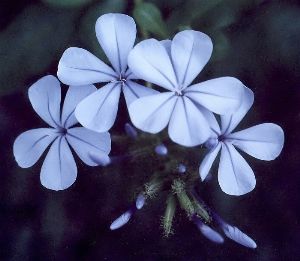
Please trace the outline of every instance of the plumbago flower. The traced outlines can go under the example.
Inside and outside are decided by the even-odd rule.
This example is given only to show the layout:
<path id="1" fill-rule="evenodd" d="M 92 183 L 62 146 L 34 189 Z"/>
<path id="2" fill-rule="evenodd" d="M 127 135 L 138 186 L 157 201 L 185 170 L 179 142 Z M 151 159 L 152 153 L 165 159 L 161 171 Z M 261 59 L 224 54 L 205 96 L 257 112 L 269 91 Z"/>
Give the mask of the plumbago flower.
<path id="1" fill-rule="evenodd" d="M 50 75 L 42 78 L 35 83 L 29 88 L 28 95 L 33 108 L 42 119 L 52 127 L 46 128 L 33 129 L 25 132 L 18 136 L 14 143 L 13 148 L 14 156 L 19 166 L 23 168 L 27 168 L 32 166 L 36 163 L 48 146 L 52 143 L 49 151 L 44 161 L 41 169 L 40 178 L 42 185 L 49 189 L 56 190 L 62 190 L 67 188 L 75 182 L 77 175 L 77 169 L 76 164 L 69 146 L 71 146 L 82 161 L 91 166 L 97 166 L 100 161 L 104 164 L 109 161 L 108 154 L 111 148 L 111 141 L 109 132 L 99 133 L 80 127 L 71 127 L 78 123 L 74 115 L 74 111 L 77 104 L 88 95 L 95 92 L 96 88 L 92 85 L 80 86 L 72 86 L 68 89 L 60 117 L 61 90 L 60 83 L 55 77 Z M 97 161 L 96 163 L 90 155 L 90 154 L 97 155 Z"/>
<path id="2" fill-rule="evenodd" d="M 122 14 L 104 14 L 97 20 L 95 28 L 98 40 L 103 50 L 111 63 L 113 68 L 108 66 L 95 56 L 89 52 L 81 48 L 71 47 L 64 52 L 59 62 L 57 75 L 62 82 L 69 85 L 81 85 L 104 82 L 109 83 L 80 102 L 76 109 L 75 114 L 79 122 L 85 127 L 95 131 L 101 132 L 109 130 L 115 122 L 121 90 L 123 91 L 127 106 L 137 98 L 147 95 L 156 93 L 156 91 L 138 84 L 132 80 L 137 79 L 127 67 L 127 57 L 134 44 L 136 36 L 136 26 L 134 20 L 129 16 Z"/>
<path id="3" fill-rule="evenodd" d="M 255 177 L 253 171 L 246 161 L 238 152 L 235 147 L 258 159 L 269 161 L 275 159 L 280 153 L 283 147 L 284 141 L 284 133 L 280 126 L 272 123 L 264 123 L 236 132 L 232 133 L 253 104 L 254 98 L 253 92 L 249 89 L 245 87 L 242 103 L 239 109 L 231 115 L 221 116 L 221 130 L 215 118 L 210 118 L 210 123 L 212 131 L 210 139 L 205 144 L 209 151 L 200 165 L 199 171 L 202 181 L 206 178 L 217 155 L 221 149 L 220 162 L 218 172 L 218 179 L 221 189 L 226 193 L 232 195 L 243 195 L 253 190 L 256 183 Z"/>
<path id="4" fill-rule="evenodd" d="M 211 40 L 206 34 L 191 30 L 188 30 L 177 33 L 172 41 L 166 40 L 160 42 L 154 39 L 145 40 L 136 45 L 130 53 L 128 59 L 129 67 L 136 76 L 168 90 L 169 91 L 140 98 L 133 102 L 129 108 L 130 117 L 134 125 L 141 130 L 152 133 L 157 133 L 163 129 L 169 124 L 168 131 L 170 138 L 177 143 L 186 146 L 193 146 L 198 145 L 204 142 L 209 138 L 210 130 L 207 118 L 211 112 L 219 114 L 231 113 L 239 107 L 243 90 L 243 85 L 238 79 L 231 77 L 222 77 L 191 85 L 191 84 L 210 58 L 213 48 Z"/>

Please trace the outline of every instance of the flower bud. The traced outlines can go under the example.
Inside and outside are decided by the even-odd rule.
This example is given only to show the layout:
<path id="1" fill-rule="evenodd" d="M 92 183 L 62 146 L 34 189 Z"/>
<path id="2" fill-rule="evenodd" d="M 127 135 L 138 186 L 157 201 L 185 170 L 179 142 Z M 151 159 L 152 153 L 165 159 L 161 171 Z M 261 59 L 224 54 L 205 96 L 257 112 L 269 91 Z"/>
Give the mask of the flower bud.
<path id="1" fill-rule="evenodd" d="M 182 174 L 184 174 L 186 171 L 186 166 L 184 164 L 180 163 L 177 168 L 177 171 Z"/>
<path id="2" fill-rule="evenodd" d="M 121 216 L 114 220 L 110 226 L 110 230 L 114 230 L 118 229 L 123 226 L 129 221 L 133 214 L 133 212 L 131 209 L 127 211 L 121 215 Z"/>
<path id="3" fill-rule="evenodd" d="M 140 193 L 142 194 L 139 194 L 136 200 L 135 205 L 136 203 L 136 208 L 139 209 L 140 209 L 144 206 L 145 202 L 145 198 L 146 199 L 144 195 L 145 194 Z"/>
<path id="4" fill-rule="evenodd" d="M 159 144 L 161 145 L 157 145 L 155 148 L 156 155 L 157 154 L 161 156 L 164 156 L 168 154 L 168 150 L 166 146 L 163 144 Z"/>
<path id="5" fill-rule="evenodd" d="M 136 139 L 138 134 L 137 133 L 136 129 L 129 123 L 126 123 L 124 127 L 125 129 L 125 131 L 127 135 L 128 136 L 133 139 Z"/>
<path id="6" fill-rule="evenodd" d="M 195 216 L 193 219 L 194 222 L 202 234 L 204 236 L 211 241 L 218 244 L 222 244 L 224 242 L 224 238 L 217 232 L 210 227 L 203 223 L 200 219 Z"/>

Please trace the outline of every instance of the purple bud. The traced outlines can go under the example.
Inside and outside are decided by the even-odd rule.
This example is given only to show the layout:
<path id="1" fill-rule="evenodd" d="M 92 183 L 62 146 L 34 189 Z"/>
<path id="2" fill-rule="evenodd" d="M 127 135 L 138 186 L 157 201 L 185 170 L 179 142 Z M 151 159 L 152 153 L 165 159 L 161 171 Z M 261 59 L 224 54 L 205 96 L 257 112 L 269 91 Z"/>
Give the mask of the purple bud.
<path id="1" fill-rule="evenodd" d="M 127 211 L 121 215 L 121 216 L 114 220 L 110 227 L 110 230 L 115 230 L 123 226 L 127 223 L 128 223 L 128 222 L 132 216 L 133 212 L 132 210 L 129 210 Z"/>
<path id="2" fill-rule="evenodd" d="M 218 139 L 214 137 L 213 138 L 209 138 L 205 143 L 206 144 L 204 144 L 207 149 L 213 149 L 216 145 L 217 147 L 218 141 Z"/>
<path id="3" fill-rule="evenodd" d="M 133 139 L 136 139 L 138 134 L 137 133 L 136 129 L 129 123 L 126 123 L 125 126 L 125 131 L 128 136 Z"/>
<path id="4" fill-rule="evenodd" d="M 199 218 L 195 217 L 193 219 L 194 223 L 195 223 L 202 234 L 204 236 L 211 241 L 218 244 L 222 244 L 224 242 L 224 238 L 217 232 L 210 227 L 203 223 Z"/>
<path id="5" fill-rule="evenodd" d="M 180 163 L 177 168 L 178 172 L 182 174 L 184 174 L 186 171 L 186 166 L 184 164 Z"/>
<path id="6" fill-rule="evenodd" d="M 140 209 L 144 206 L 145 202 L 145 196 L 143 194 L 139 194 L 136 200 L 136 208 L 139 209 Z"/>
<path id="7" fill-rule="evenodd" d="M 224 224 L 222 227 L 223 230 L 226 236 L 236 242 L 246 247 L 251 248 L 256 248 L 257 246 L 254 240 L 237 228 L 237 227 L 229 225 L 230 224 Z"/>
<path id="8" fill-rule="evenodd" d="M 228 224 L 219 216 L 215 213 L 213 213 L 214 218 L 217 223 L 223 231 L 227 237 L 240 244 L 246 247 L 251 248 L 256 248 L 257 246 L 254 240 L 240 230 L 236 227 Z"/>
<path id="9" fill-rule="evenodd" d="M 157 154 L 163 156 L 167 155 L 168 154 L 168 150 L 166 146 L 163 144 L 159 144 L 161 145 L 157 145 L 155 148 L 156 155 Z"/>

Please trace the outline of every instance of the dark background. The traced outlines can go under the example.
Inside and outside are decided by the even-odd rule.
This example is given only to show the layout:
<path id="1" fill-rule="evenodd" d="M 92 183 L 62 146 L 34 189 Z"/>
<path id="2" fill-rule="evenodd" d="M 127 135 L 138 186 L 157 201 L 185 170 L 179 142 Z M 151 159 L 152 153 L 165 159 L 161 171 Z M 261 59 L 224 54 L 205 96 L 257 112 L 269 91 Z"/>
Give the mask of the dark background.
<path id="1" fill-rule="evenodd" d="M 0 153 L 1 157 L 0 200 L 0 260 L 7 260 L 300 260 L 299 198 L 300 178 L 299 163 L 300 89 L 300 6 L 297 1 L 267 1 L 259 0 L 231 1 L 219 0 L 203 1 L 199 0 L 145 1 L 153 3 L 158 9 L 141 6 L 141 1 L 103 0 L 73 0 L 45 0 L 41 1 L 0 1 Z M 138 24 L 139 40 L 146 36 L 162 39 L 172 37 L 178 31 L 188 27 L 205 32 L 214 40 L 214 50 L 212 58 L 198 79 L 203 80 L 227 75 L 237 77 L 256 93 L 254 106 L 241 125 L 250 126 L 263 122 L 274 122 L 284 128 L 286 141 L 281 155 L 274 162 L 263 162 L 244 155 L 256 173 L 257 185 L 254 191 L 241 197 L 228 196 L 219 189 L 216 172 L 211 181 L 201 185 L 201 197 L 228 222 L 236 225 L 254 239 L 259 247 L 253 251 L 228 240 L 222 245 L 216 245 L 206 240 L 179 209 L 175 221 L 175 234 L 167 239 L 163 238 L 160 220 L 165 208 L 165 195 L 160 195 L 137 213 L 128 225 L 117 231 L 110 231 L 109 226 L 113 219 L 126 210 L 138 189 L 142 186 L 155 166 L 140 162 L 133 164 L 126 162 L 104 169 L 86 167 L 77 157 L 78 173 L 77 181 L 69 189 L 59 192 L 47 190 L 40 184 L 39 175 L 42 159 L 33 167 L 28 169 L 19 168 L 13 158 L 12 147 L 14 140 L 20 133 L 29 129 L 46 126 L 33 111 L 27 96 L 28 87 L 45 74 L 56 74 L 58 60 L 65 49 L 70 46 L 84 47 L 104 59 L 95 37 L 94 26 L 96 20 L 102 13 L 119 12 L 134 15 Z M 122 100 L 117 122 L 110 133 L 122 135 L 124 123 L 128 120 L 125 106 Z M 117 155 L 126 153 L 124 146 L 114 141 L 112 154 Z"/>

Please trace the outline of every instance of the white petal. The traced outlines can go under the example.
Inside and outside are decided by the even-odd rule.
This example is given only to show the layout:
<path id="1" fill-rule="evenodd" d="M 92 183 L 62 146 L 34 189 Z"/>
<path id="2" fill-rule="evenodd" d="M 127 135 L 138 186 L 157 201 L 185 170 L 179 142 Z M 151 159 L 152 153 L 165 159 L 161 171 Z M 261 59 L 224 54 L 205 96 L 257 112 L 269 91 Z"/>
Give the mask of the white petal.
<path id="1" fill-rule="evenodd" d="M 232 114 L 221 115 L 221 119 L 222 133 L 225 135 L 233 131 L 240 122 L 249 110 L 251 107 L 254 101 L 254 95 L 252 91 L 244 85 L 244 90 L 241 103 L 239 108 Z"/>
<path id="2" fill-rule="evenodd" d="M 203 223 L 202 223 L 199 219 L 197 223 L 196 221 L 196 224 L 201 233 L 207 238 L 213 242 L 218 244 L 222 244 L 224 242 L 224 238 L 217 232 L 208 226 Z"/>
<path id="3" fill-rule="evenodd" d="M 126 81 L 126 82 L 123 87 L 123 91 L 125 98 L 127 106 L 128 107 L 132 102 L 141 97 L 147 96 L 149 95 L 158 94 L 159 92 L 151 88 L 143 86 L 132 81 Z"/>
<path id="4" fill-rule="evenodd" d="M 175 142 L 181 145 L 186 146 L 195 146 L 201 144 L 206 141 L 209 137 L 210 133 L 210 129 L 208 123 L 204 117 L 201 111 L 195 106 L 191 100 L 185 97 L 179 97 L 176 104 L 171 117 L 168 130 L 170 138 Z"/>
<path id="5" fill-rule="evenodd" d="M 217 137 L 219 136 L 221 132 L 219 124 L 216 118 L 212 112 L 203 107 L 199 105 L 197 105 L 200 109 L 208 123 L 211 130 L 211 137 Z"/>
<path id="6" fill-rule="evenodd" d="M 128 55 L 134 44 L 136 36 L 136 26 L 134 21 L 131 17 L 124 14 L 118 14 L 110 13 L 102 15 L 97 21 L 95 29 L 98 40 L 106 55 L 112 64 L 116 72 L 120 73 L 124 73 L 127 67 L 127 61 Z"/>
<path id="7" fill-rule="evenodd" d="M 245 194 L 253 190 L 256 184 L 255 176 L 251 168 L 245 160 L 236 150 L 231 144 L 227 143 L 223 143 L 222 146 L 221 155 L 218 173 L 218 179 L 221 189 L 227 194 L 232 195 L 236 195 L 236 196 Z"/>
<path id="8" fill-rule="evenodd" d="M 230 139 L 232 144 L 250 155 L 256 158 L 263 160 L 272 160 L 276 158 L 281 152 L 283 147 L 284 141 L 284 133 L 281 127 L 275 124 L 271 123 L 266 123 L 258 125 L 231 134 L 226 138 Z"/>
<path id="9" fill-rule="evenodd" d="M 132 214 L 133 214 L 131 210 L 128 210 L 115 220 L 113 222 L 110 227 L 111 230 L 115 230 L 123 226 L 127 223 L 128 223 L 128 222 L 132 216 Z"/>
<path id="10" fill-rule="evenodd" d="M 166 127 L 169 121 L 176 102 L 177 98 L 172 92 L 165 92 L 167 93 L 162 93 L 144 97 L 138 99 L 132 103 L 129 107 L 129 113 L 133 124 L 138 128 L 144 131 L 152 133 L 157 133 Z"/>
<path id="11" fill-rule="evenodd" d="M 168 39 L 164 40 L 162 40 L 159 42 L 163 45 L 167 52 L 170 58 L 171 58 L 171 49 L 172 41 Z"/>
<path id="12" fill-rule="evenodd" d="M 181 89 L 183 89 L 189 85 L 195 78 L 206 64 L 210 58 L 212 53 L 213 47 L 210 37 L 203 33 L 196 31 L 190 30 L 186 30 L 176 34 L 172 42 L 171 51 L 174 68 L 177 76 L 178 82 L 181 86 Z"/>
<path id="13" fill-rule="evenodd" d="M 35 164 L 49 145 L 57 136 L 56 130 L 51 128 L 41 128 L 37 129 L 34 129 L 24 132 L 17 137 L 14 143 L 13 148 L 13 152 L 15 159 L 20 167 L 25 168 L 30 167 Z"/>
<path id="14" fill-rule="evenodd" d="M 95 132 L 82 127 L 72 128 L 67 130 L 66 138 L 71 146 L 75 151 L 82 161 L 88 165 L 93 166 L 99 165 L 90 157 L 90 152 L 94 155 L 106 155 L 110 153 L 111 147 L 111 141 L 109 132 L 99 133 Z"/>
<path id="15" fill-rule="evenodd" d="M 141 42 L 134 47 L 130 53 L 128 57 L 128 64 L 130 68 L 136 76 L 140 78 L 150 82 L 156 84 L 169 90 L 173 90 L 177 87 L 177 83 L 175 73 L 169 56 L 165 48 L 162 43 L 154 39 L 149 39 Z"/>
<path id="16" fill-rule="evenodd" d="M 86 50 L 81 48 L 73 47 L 69 47 L 63 54 L 59 62 L 57 74 L 58 78 L 65 84 L 70 85 L 83 85 L 101 82 L 108 82 L 113 80 L 117 78 L 117 74 L 108 66 L 104 63 L 98 58 Z"/>
<path id="17" fill-rule="evenodd" d="M 136 208 L 139 209 L 140 209 L 144 206 L 146 198 L 145 197 L 143 194 L 139 194 L 136 200 Z"/>
<path id="18" fill-rule="evenodd" d="M 75 109 L 79 102 L 89 95 L 97 90 L 97 88 L 93 85 L 87 85 L 83 86 L 70 86 L 67 92 L 64 102 L 61 118 L 62 125 L 66 128 L 68 128 L 72 126 L 78 122 L 76 118 L 75 117 Z"/>
<path id="19" fill-rule="evenodd" d="M 217 156 L 221 148 L 221 144 L 219 142 L 213 149 L 209 151 L 202 161 L 199 168 L 199 173 L 202 180 L 203 182 L 207 176 L 208 175 L 213 163 Z"/>
<path id="20" fill-rule="evenodd" d="M 121 88 L 121 83 L 109 83 L 95 92 L 90 95 L 80 102 L 75 110 L 75 115 L 78 121 L 85 127 L 92 130 L 99 132 L 104 132 L 110 129 L 114 123 L 116 118 Z"/>
<path id="21" fill-rule="evenodd" d="M 33 108 L 40 117 L 52 127 L 56 127 L 60 126 L 60 111 L 61 93 L 61 89 L 59 81 L 52 75 L 48 75 L 40 79 L 31 86 L 28 91 L 29 98 Z"/>
<path id="22" fill-rule="evenodd" d="M 235 110 L 240 106 L 241 100 L 244 90 L 243 85 L 240 81 L 235 78 L 231 77 L 222 77 L 203 82 L 198 84 L 193 85 L 185 89 L 185 95 L 190 98 L 195 102 L 201 105 L 211 111 L 218 114 L 222 114 L 231 113 Z"/>
<path id="23" fill-rule="evenodd" d="M 252 248 L 256 248 L 257 246 L 254 240 L 240 230 L 236 227 L 226 224 L 225 223 L 222 227 L 223 230 L 226 236 L 236 242 L 246 247 Z"/>
<path id="24" fill-rule="evenodd" d="M 41 169 L 41 173 L 40 177 L 41 183 L 46 188 L 58 191 L 59 190 L 63 190 L 71 186 L 75 182 L 77 175 L 77 167 L 70 149 L 64 137 L 58 137 L 51 146 L 49 151 L 46 157 Z"/>

